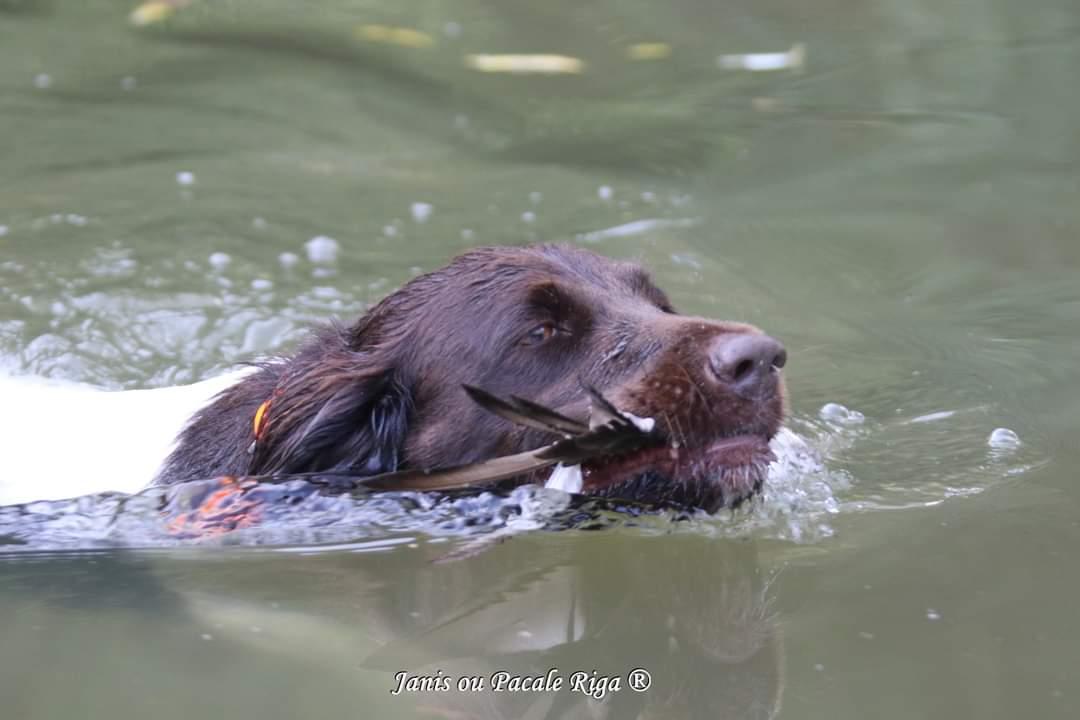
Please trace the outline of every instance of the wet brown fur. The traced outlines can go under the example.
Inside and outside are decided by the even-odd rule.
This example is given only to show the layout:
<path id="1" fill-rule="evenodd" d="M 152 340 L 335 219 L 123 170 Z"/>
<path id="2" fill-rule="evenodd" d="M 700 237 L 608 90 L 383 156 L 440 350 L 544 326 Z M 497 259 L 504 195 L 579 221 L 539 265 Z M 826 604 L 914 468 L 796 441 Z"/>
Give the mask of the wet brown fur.
<path id="1" fill-rule="evenodd" d="M 683 448 L 700 447 L 718 439 L 744 434 L 772 437 L 784 413 L 783 383 L 779 376 L 751 398 L 729 391 L 708 376 L 706 353 L 721 336 L 761 332 L 752 326 L 679 315 L 639 265 L 609 259 L 572 246 L 486 247 L 467 252 L 440 269 L 415 278 L 377 304 L 352 325 L 322 327 L 293 355 L 260 364 L 258 371 L 225 391 L 192 418 L 157 480 L 165 484 L 222 475 L 269 474 L 328 471 L 374 474 L 400 469 L 445 467 L 538 447 L 556 438 L 540 431 L 519 428 L 482 410 L 468 399 L 461 385 L 472 384 L 500 396 L 519 395 L 578 418 L 586 417 L 585 383 L 597 388 L 622 409 L 656 420 L 663 436 Z M 628 495 L 666 497 L 665 483 L 676 486 L 681 479 L 658 476 L 626 485 Z M 261 434 L 251 454 L 254 415 L 263 401 L 269 401 Z"/>

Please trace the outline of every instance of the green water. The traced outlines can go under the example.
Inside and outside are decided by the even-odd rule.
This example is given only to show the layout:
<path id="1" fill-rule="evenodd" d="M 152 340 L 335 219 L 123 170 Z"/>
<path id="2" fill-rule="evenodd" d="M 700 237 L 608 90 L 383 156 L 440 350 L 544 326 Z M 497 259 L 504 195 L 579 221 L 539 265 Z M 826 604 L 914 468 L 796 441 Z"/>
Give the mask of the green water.
<path id="1" fill-rule="evenodd" d="M 354 315 L 410 277 L 473 245 L 562 239 L 646 263 L 682 311 L 755 322 L 787 343 L 793 428 L 824 466 L 790 471 L 753 516 L 686 528 L 526 534 L 467 558 L 438 563 L 455 545 L 415 533 L 316 551 L 312 546 L 16 555 L 0 559 L 0 695 L 3 718 L 388 717 L 1074 718 L 1080 711 L 1080 624 L 1076 619 L 1080 437 L 1080 10 L 1071 0 L 878 0 L 874 2 L 564 3 L 195 0 L 161 23 L 135 29 L 127 18 L 136 3 L 107 0 L 0 0 L 0 368 L 124 389 L 194 381 L 254 356 L 288 348 L 313 321 Z M 654 678 L 643 694 L 624 687 L 601 702 L 573 693 L 392 693 L 397 672 L 489 677 L 494 672 L 623 675 L 640 666 Z M 476 72 L 462 57 L 482 53 L 549 53 L 580 59 L 579 74 L 544 76 Z M 804 45 L 802 71 L 753 72 L 721 69 L 718 55 L 782 51 Z M 363 25 L 413 28 L 404 46 L 363 39 Z M 336 240 L 337 259 L 312 263 L 305 243 L 321 235 Z M 823 405 L 836 402 L 866 416 L 853 426 L 820 418 Z M 990 448 L 994 428 L 1015 430 L 1020 448 Z M 632 59 L 638 43 L 666 43 L 659 59 Z"/>

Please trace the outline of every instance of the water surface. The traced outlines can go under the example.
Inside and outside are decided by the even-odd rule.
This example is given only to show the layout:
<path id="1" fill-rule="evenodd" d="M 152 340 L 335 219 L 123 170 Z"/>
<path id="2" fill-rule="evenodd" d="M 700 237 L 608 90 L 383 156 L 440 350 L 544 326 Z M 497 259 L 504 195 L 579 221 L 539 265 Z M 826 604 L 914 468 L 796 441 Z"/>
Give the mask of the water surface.
<path id="1" fill-rule="evenodd" d="M 503 717 L 1076 717 L 1079 628 L 1075 618 L 1080 396 L 1080 136 L 1077 132 L 1080 11 L 1067 0 L 1020 6 L 1003 0 L 840 2 L 484 3 L 193 1 L 156 24 L 132 26 L 133 1 L 0 0 L 0 368 L 116 388 L 157 387 L 201 379 L 254 356 L 288 349 L 313 321 L 352 317 L 407 279 L 476 244 L 562 240 L 645 262 L 682 311 L 757 323 L 788 344 L 793 443 L 764 500 L 747 512 L 710 521 L 610 523 L 608 530 L 523 533 L 475 550 L 476 532 L 433 532 L 422 523 L 357 524 L 345 511 L 337 534 L 247 535 L 177 548 L 107 549 L 93 523 L 104 502 L 2 510 L 2 522 L 49 531 L 53 551 L 6 553 L 0 561 L 0 687 L 10 717 Z M 391 694 L 397 672 L 489 677 L 493 671 L 624 674 L 641 666 L 654 676 L 648 692 L 623 689 L 600 701 L 575 693 Z M 542 76 L 478 71 L 466 57 L 504 53 L 550 54 L 578 60 L 577 72 Z M 721 55 L 786 51 L 803 46 L 802 66 L 767 73 L 727 69 Z M 998 427 L 1016 432 L 1020 446 L 987 442 Z"/>

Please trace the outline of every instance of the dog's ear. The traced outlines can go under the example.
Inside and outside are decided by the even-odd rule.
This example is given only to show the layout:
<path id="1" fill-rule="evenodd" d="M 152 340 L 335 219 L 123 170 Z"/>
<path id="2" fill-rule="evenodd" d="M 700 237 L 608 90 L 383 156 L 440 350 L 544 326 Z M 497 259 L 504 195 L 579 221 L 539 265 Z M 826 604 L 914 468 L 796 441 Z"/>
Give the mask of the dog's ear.
<path id="1" fill-rule="evenodd" d="M 250 474 L 283 474 L 307 472 L 336 471 L 369 475 L 397 470 L 400 465 L 412 408 L 412 398 L 404 383 L 368 353 L 359 353 L 343 349 L 309 364 L 301 357 L 285 368 L 278 385 L 267 400 L 257 421 L 257 434 L 251 454 Z"/>

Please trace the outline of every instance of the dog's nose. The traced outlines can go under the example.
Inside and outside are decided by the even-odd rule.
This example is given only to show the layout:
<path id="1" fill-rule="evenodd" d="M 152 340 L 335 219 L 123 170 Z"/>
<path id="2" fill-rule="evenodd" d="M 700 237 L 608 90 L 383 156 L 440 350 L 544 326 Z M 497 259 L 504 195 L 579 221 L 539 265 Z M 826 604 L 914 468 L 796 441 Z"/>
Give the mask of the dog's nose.
<path id="1" fill-rule="evenodd" d="M 751 396 L 759 394 L 768 387 L 776 382 L 776 370 L 786 365 L 787 355 L 785 348 L 779 341 L 767 335 L 761 334 L 740 333 L 722 335 L 712 342 L 708 355 L 708 367 L 715 379 L 719 381 L 741 396 Z"/>

